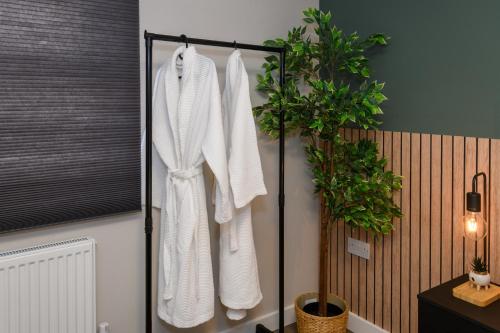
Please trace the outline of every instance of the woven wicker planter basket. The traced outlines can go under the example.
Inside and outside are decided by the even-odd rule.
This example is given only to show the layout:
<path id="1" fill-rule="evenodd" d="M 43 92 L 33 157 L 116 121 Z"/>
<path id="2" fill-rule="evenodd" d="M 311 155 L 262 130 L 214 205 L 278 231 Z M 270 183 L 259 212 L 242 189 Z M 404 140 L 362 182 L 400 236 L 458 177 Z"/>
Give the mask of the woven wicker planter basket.
<path id="1" fill-rule="evenodd" d="M 328 294 L 328 303 L 333 304 L 344 310 L 341 315 L 329 317 L 321 317 L 309 314 L 303 311 L 303 308 L 307 301 L 312 300 L 318 300 L 318 293 L 307 293 L 298 297 L 295 302 L 295 308 L 298 332 L 301 333 L 347 333 L 347 327 L 348 317 L 349 311 L 348 306 L 346 301 L 333 294 Z"/>

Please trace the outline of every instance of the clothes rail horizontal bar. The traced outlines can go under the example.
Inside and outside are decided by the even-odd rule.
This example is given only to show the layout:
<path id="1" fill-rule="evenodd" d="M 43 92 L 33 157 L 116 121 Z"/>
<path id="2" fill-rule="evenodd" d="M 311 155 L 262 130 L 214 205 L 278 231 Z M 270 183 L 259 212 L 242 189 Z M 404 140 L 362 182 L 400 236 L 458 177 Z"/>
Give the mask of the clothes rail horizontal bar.
<path id="1" fill-rule="evenodd" d="M 182 43 L 187 41 L 189 45 L 190 44 L 204 45 L 222 47 L 244 49 L 249 50 L 264 51 L 276 53 L 280 53 L 285 49 L 281 47 L 277 47 L 251 44 L 238 43 L 223 41 L 212 40 L 195 38 L 189 38 L 189 36 L 183 37 L 185 36 L 166 35 L 151 33 L 145 31 L 144 36 L 145 39 L 149 38 L 152 40 L 157 40 L 173 42 L 178 42 Z"/>

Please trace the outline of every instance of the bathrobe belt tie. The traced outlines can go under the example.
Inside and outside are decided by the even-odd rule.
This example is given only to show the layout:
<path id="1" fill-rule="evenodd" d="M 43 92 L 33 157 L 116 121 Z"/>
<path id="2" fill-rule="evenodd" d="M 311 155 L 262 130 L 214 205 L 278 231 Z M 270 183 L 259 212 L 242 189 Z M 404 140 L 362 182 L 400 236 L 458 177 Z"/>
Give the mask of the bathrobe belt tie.
<path id="1" fill-rule="evenodd" d="M 238 219 L 234 219 L 228 223 L 230 223 L 229 227 L 230 229 L 229 238 L 230 236 L 230 248 L 231 252 L 237 252 L 239 249 L 239 239 L 238 234 L 239 236 L 239 230 L 238 232 L 239 226 L 237 225 Z"/>
<path id="2" fill-rule="evenodd" d="M 165 285 L 163 296 L 163 300 L 169 300 L 173 298 L 175 289 L 171 276 L 176 261 L 173 257 L 178 252 L 182 256 L 192 249 L 194 257 L 195 288 L 196 298 L 199 299 L 199 282 L 198 227 L 200 219 L 200 202 L 199 193 L 197 185 L 197 177 L 203 174 L 203 170 L 201 164 L 188 169 L 180 169 L 168 170 L 166 180 L 166 204 L 167 224 L 163 254 L 164 275 Z M 185 200 L 193 200 L 191 205 Z M 180 233 L 182 238 L 178 237 Z M 182 228 L 182 232 L 178 231 Z"/>

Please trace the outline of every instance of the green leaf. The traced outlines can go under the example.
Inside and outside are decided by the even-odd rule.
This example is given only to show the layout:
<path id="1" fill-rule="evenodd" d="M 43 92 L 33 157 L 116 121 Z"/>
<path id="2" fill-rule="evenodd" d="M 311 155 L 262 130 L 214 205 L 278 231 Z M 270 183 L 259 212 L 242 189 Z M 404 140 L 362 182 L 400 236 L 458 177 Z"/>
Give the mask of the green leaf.
<path id="1" fill-rule="evenodd" d="M 316 129 L 319 131 L 321 131 L 324 127 L 324 125 L 322 119 L 316 119 L 309 127 L 309 128 Z"/>
<path id="2" fill-rule="evenodd" d="M 387 101 L 387 97 L 383 94 L 384 93 L 378 92 L 374 94 L 374 97 L 377 103 L 379 103 L 379 104 L 385 101 L 386 99 Z"/>
<path id="3" fill-rule="evenodd" d="M 362 76 L 366 78 L 370 77 L 370 72 L 368 68 L 369 67 L 363 67 L 360 73 L 361 73 Z"/>

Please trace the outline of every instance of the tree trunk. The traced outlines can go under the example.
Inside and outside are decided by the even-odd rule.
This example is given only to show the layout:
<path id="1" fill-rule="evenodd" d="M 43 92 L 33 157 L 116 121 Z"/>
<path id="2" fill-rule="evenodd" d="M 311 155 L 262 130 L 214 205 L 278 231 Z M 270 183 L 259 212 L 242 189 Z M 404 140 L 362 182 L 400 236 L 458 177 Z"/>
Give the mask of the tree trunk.
<path id="1" fill-rule="evenodd" d="M 329 263 L 328 259 L 329 245 L 329 220 L 328 209 L 327 209 L 323 191 L 320 191 L 320 246 L 319 253 L 320 259 L 319 266 L 319 315 L 325 317 L 327 316 L 327 307 L 328 285 L 328 275 Z M 324 153 L 328 156 L 332 147 L 330 142 L 326 141 L 322 141 L 320 144 Z M 323 173 L 330 167 L 330 174 L 332 171 L 332 166 L 328 165 L 325 160 L 322 166 Z"/>
<path id="2" fill-rule="evenodd" d="M 327 306 L 328 284 L 328 275 L 329 263 L 328 259 L 329 245 L 329 223 L 327 214 L 325 206 L 321 198 L 320 219 L 321 228 L 320 233 L 320 253 L 319 274 L 319 312 L 320 316 L 327 316 Z"/>

